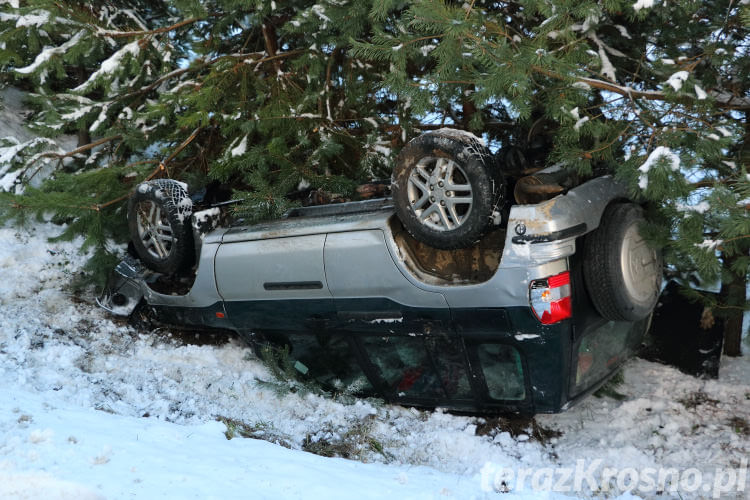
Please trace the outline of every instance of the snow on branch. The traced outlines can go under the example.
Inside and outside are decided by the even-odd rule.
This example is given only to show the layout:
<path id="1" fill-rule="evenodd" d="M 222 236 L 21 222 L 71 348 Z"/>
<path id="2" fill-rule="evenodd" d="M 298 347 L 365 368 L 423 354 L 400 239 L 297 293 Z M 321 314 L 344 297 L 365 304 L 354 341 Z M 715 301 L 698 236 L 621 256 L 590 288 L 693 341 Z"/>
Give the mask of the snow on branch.
<path id="1" fill-rule="evenodd" d="M 16 72 L 22 74 L 29 74 L 35 72 L 41 65 L 45 63 L 53 56 L 63 54 L 78 42 L 82 37 L 85 31 L 81 30 L 69 40 L 63 44 L 57 47 L 48 47 L 42 50 L 36 57 L 33 63 L 25 67 L 15 69 Z"/>
<path id="2" fill-rule="evenodd" d="M 645 191 L 648 186 L 648 173 L 657 162 L 663 158 L 668 162 L 669 168 L 673 171 L 679 170 L 680 164 L 680 159 L 678 155 L 673 152 L 670 148 L 663 146 L 659 146 L 653 150 L 646 160 L 638 169 L 641 173 L 639 176 L 638 186 Z"/>
<path id="3" fill-rule="evenodd" d="M 87 81 L 72 90 L 78 92 L 82 92 L 87 90 L 101 77 L 113 73 L 120 65 L 127 54 L 137 57 L 140 51 L 139 39 L 124 46 L 106 60 L 102 62 L 99 69 L 90 75 Z"/>
<path id="4" fill-rule="evenodd" d="M 199 21 L 204 18 L 190 18 L 166 27 L 158 28 L 153 30 L 123 31 L 99 29 L 96 31 L 96 35 L 114 38 L 152 35 L 169 32 Z"/>
<path id="5" fill-rule="evenodd" d="M 37 149 L 45 146 L 60 149 L 52 139 L 38 137 L 22 143 L 14 139 L 15 144 L 5 147 L 0 147 L 0 192 L 10 192 L 27 170 L 27 168 L 21 168 L 11 171 L 13 164 L 19 160 L 19 155 L 23 152 Z"/>
<path id="6" fill-rule="evenodd" d="M 4 174 L 8 170 L 13 159 L 22 151 L 28 148 L 39 146 L 45 144 L 52 145 L 56 144 L 51 139 L 43 138 L 35 138 L 29 141 L 21 143 L 14 139 L 15 144 L 5 147 L 0 147 L 0 174 Z"/>
<path id="7" fill-rule="evenodd" d="M 595 89 L 609 91 L 629 98 L 662 101 L 668 100 L 668 97 L 661 91 L 639 90 L 612 82 L 586 77 L 573 77 L 576 84 L 585 84 Z M 715 100 L 719 107 L 726 109 L 745 110 L 750 108 L 750 97 L 743 97 L 734 95 L 726 90 L 708 92 Z M 533 64 L 530 69 L 535 72 L 553 78 L 560 80 L 567 80 L 571 77 L 547 69 Z M 682 95 L 677 98 L 677 102 L 691 103 L 697 100 L 693 97 L 688 95 Z"/>
<path id="8" fill-rule="evenodd" d="M 669 78 L 666 83 L 673 87 L 675 91 L 679 91 L 682 87 L 684 82 L 689 78 L 689 71 L 679 71 L 673 74 Z"/>
<path id="9" fill-rule="evenodd" d="M 653 7 L 654 3 L 655 3 L 654 0 L 637 0 L 637 1 L 633 6 L 634 11 L 638 12 L 639 11 L 643 9 L 647 9 Z"/>
<path id="10" fill-rule="evenodd" d="M 609 59 L 606 53 L 608 51 L 614 55 L 624 57 L 623 53 L 605 45 L 596 35 L 594 32 L 589 34 L 589 38 L 598 46 L 598 55 L 601 61 L 601 69 L 600 74 L 605 77 L 613 81 L 616 81 L 616 71 L 614 66 Z"/>
<path id="11" fill-rule="evenodd" d="M 0 13 L 0 21 L 6 22 L 11 21 L 16 21 L 16 28 L 25 27 L 32 27 L 39 28 L 49 21 L 49 12 L 38 10 L 26 15 L 14 14 Z"/>

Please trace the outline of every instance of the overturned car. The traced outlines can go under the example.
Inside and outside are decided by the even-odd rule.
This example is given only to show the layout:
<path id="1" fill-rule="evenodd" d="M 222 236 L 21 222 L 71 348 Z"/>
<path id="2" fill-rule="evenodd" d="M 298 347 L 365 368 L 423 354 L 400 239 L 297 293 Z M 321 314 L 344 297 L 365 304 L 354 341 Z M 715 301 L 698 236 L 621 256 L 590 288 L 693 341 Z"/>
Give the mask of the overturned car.
<path id="1" fill-rule="evenodd" d="M 269 347 L 287 355 L 301 379 L 312 380 L 333 391 L 348 390 L 402 404 L 476 412 L 559 412 L 606 381 L 640 343 L 659 295 L 662 271 L 661 256 L 640 237 L 643 209 L 628 199 L 626 190 L 610 176 L 597 177 L 569 188 L 530 190 L 542 197 L 518 195 L 519 187 L 540 182 L 513 179 L 478 139 L 458 131 L 442 130 L 420 136 L 404 148 L 394 169 L 393 197 L 294 209 L 279 220 L 253 225 L 212 226 L 225 210 L 222 203 L 194 213 L 186 187 L 172 180 L 152 180 L 137 187 L 129 204 L 129 222 L 138 258 L 130 257 L 121 262 L 99 303 L 112 313 L 126 316 L 143 307 L 163 323 L 234 330 L 259 351 Z M 160 284 L 180 268 L 193 266 L 193 280 L 179 292 L 161 290 Z M 505 196 L 514 182 L 520 203 L 514 204 Z M 554 175 L 554 169 L 538 173 L 537 180 Z"/>

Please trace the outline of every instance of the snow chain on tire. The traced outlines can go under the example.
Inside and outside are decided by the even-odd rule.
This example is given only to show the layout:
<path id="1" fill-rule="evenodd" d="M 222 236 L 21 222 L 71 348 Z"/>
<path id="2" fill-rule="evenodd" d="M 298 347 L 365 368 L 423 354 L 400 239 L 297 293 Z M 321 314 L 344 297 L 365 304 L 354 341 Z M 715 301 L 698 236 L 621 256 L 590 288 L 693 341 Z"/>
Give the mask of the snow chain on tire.
<path id="1" fill-rule="evenodd" d="M 137 253 L 144 264 L 152 270 L 166 274 L 171 274 L 189 267 L 193 264 L 194 252 L 191 224 L 192 202 L 184 185 L 171 179 L 158 179 L 141 183 L 130 198 L 128 206 L 128 221 L 131 238 Z"/>

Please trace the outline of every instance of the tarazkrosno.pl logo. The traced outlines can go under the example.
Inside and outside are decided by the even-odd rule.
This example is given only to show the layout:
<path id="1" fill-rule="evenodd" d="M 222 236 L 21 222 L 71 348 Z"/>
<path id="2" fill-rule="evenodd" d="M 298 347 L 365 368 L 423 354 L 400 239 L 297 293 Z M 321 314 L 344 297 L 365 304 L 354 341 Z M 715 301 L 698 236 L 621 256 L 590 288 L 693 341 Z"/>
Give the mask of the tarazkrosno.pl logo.
<path id="1" fill-rule="evenodd" d="M 720 498 L 732 492 L 740 493 L 746 491 L 748 460 L 743 458 L 738 468 L 716 468 L 713 472 L 702 471 L 696 468 L 679 469 L 675 468 L 631 467 L 620 468 L 602 467 L 603 459 L 588 461 L 580 459 L 576 461 L 575 467 L 548 467 L 530 468 L 508 467 L 486 462 L 481 471 L 481 486 L 484 491 L 508 492 L 529 490 L 538 491 L 548 491 L 564 493 L 589 491 L 598 492 L 671 493 L 699 493 L 704 497 Z"/>

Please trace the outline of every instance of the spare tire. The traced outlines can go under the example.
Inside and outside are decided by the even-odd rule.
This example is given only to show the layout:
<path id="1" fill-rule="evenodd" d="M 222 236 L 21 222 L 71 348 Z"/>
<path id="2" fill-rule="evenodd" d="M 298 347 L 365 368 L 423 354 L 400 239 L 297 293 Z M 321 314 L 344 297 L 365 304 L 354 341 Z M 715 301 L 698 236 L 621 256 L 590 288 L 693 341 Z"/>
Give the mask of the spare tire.
<path id="1" fill-rule="evenodd" d="M 602 216 L 599 227 L 585 237 L 583 252 L 584 256 L 583 269 L 584 279 L 591 301 L 596 309 L 605 319 L 619 321 L 637 321 L 646 317 L 653 311 L 661 291 L 662 273 L 663 264 L 661 254 L 650 246 L 641 236 L 640 227 L 645 221 L 641 207 L 632 203 L 616 203 L 607 207 Z"/>
<path id="2" fill-rule="evenodd" d="M 155 271 L 166 274 L 171 274 L 191 266 L 194 259 L 194 250 L 190 217 L 192 213 L 192 202 L 183 184 L 169 179 L 159 179 L 141 183 L 130 198 L 128 206 L 128 224 L 133 245 L 139 257 L 146 266 Z"/>
<path id="3" fill-rule="evenodd" d="M 392 191 L 398 216 L 405 228 L 416 240 L 435 248 L 448 250 L 471 246 L 483 235 L 497 218 L 504 199 L 505 189 L 504 179 L 490 151 L 474 135 L 458 130 L 442 129 L 437 131 L 424 134 L 410 141 L 403 149 L 397 158 L 393 174 Z"/>

